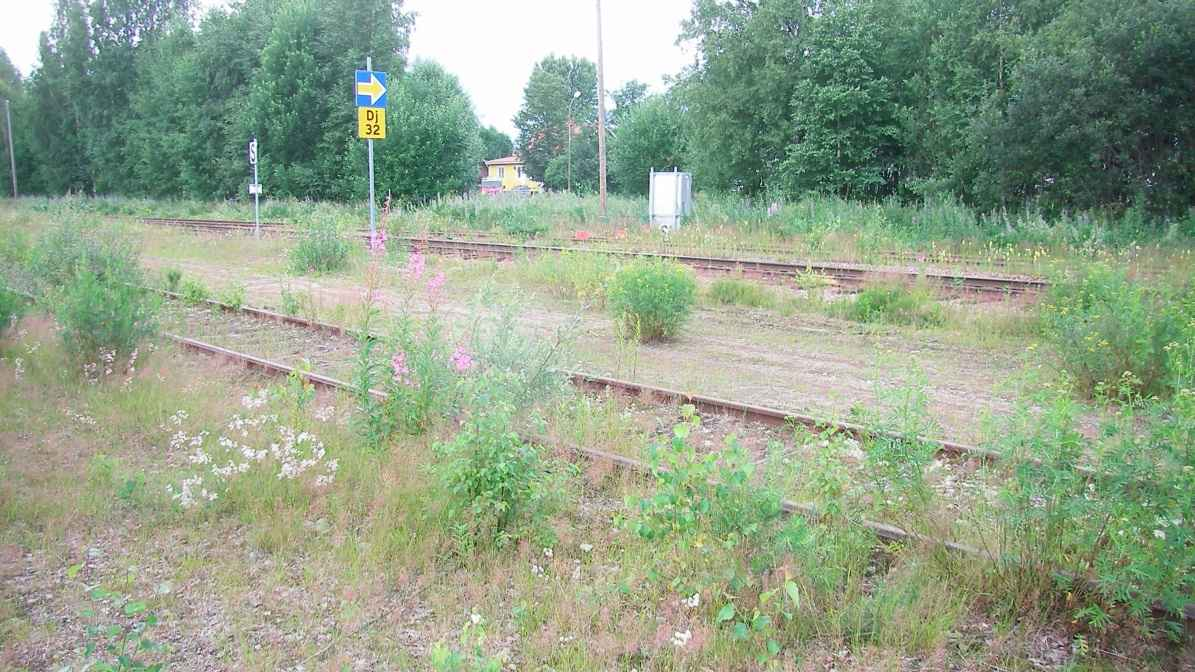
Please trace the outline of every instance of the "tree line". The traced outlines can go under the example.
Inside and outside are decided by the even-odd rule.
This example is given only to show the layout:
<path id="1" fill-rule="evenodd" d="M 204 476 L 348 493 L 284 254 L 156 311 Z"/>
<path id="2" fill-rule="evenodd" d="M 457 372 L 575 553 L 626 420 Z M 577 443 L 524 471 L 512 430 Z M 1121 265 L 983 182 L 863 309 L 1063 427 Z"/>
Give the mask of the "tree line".
<path id="1" fill-rule="evenodd" d="M 694 172 L 696 187 L 762 198 L 796 197 L 811 191 L 858 199 L 953 197 L 983 210 L 1033 205 L 1048 210 L 1142 207 L 1159 214 L 1184 214 L 1195 204 L 1195 3 L 1187 0 L 694 0 L 680 38 L 697 58 L 658 93 L 635 81 L 611 91 L 609 159 L 611 188 L 628 193 L 646 192 L 648 170 L 676 167 Z M 481 128 L 471 102 L 456 78 L 432 62 L 407 64 L 406 49 L 414 21 L 397 0 L 252 0 L 209 12 L 196 22 L 188 0 L 58 0 L 54 23 L 41 39 L 41 65 L 26 79 L 0 58 L 0 93 L 12 98 L 22 190 L 227 198 L 245 190 L 245 142 L 255 133 L 262 148 L 262 173 L 270 194 L 322 199 L 363 198 L 363 144 L 355 139 L 347 73 L 373 54 L 375 68 L 392 73 L 388 141 L 378 158 L 379 190 L 413 202 L 475 186 L 479 161 L 516 151 L 526 159 L 528 174 L 554 189 L 594 190 L 597 182 L 596 70 L 589 60 L 551 54 L 529 74 L 514 141 L 494 129 Z"/>

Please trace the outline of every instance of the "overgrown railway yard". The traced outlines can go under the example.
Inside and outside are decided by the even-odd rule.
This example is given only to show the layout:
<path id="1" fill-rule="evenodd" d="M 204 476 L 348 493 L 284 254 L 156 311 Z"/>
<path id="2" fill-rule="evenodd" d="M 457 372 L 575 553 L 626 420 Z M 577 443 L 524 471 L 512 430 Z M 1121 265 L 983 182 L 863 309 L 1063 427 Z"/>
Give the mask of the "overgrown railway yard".
<path id="1" fill-rule="evenodd" d="M 862 236 L 812 245 L 807 238 L 763 239 L 701 224 L 666 240 L 625 220 L 592 232 L 567 222 L 523 237 L 405 214 L 383 219 L 387 237 L 362 235 L 358 213 L 294 205 L 259 237 L 218 210 L 175 216 L 176 204 L 28 200 L 0 205 L 0 306 L 5 327 L 0 337 L 0 659 L 7 669 L 57 669 L 77 663 L 91 640 L 127 642 L 174 669 L 937 670 L 1192 669 L 1195 608 L 1195 396 L 1195 309 L 1184 248 L 1011 251 L 982 258 L 973 245 L 858 250 Z"/>

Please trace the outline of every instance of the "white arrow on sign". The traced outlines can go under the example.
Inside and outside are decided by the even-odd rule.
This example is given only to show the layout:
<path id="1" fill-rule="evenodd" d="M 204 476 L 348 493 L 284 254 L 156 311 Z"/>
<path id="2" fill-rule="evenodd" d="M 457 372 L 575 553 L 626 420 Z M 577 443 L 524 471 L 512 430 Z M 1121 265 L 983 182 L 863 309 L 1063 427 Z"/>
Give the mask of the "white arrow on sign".
<path id="1" fill-rule="evenodd" d="M 367 83 L 358 83 L 357 93 L 370 96 L 371 105 L 376 105 L 377 101 L 386 93 L 386 88 L 376 77 L 371 70 L 370 75 L 370 81 Z"/>

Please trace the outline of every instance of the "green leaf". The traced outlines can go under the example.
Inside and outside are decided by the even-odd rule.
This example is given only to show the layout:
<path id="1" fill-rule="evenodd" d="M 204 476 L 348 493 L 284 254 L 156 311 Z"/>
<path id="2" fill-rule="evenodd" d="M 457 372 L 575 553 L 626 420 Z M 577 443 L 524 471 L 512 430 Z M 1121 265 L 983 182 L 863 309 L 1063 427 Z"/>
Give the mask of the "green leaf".
<path id="1" fill-rule="evenodd" d="M 749 635 L 749 629 L 746 623 L 742 622 L 737 622 L 734 627 L 733 634 L 734 639 L 739 640 L 745 640 Z"/>
<path id="2" fill-rule="evenodd" d="M 791 580 L 786 580 L 784 588 L 787 596 L 796 609 L 800 607 L 800 598 L 798 586 Z"/>
<path id="3" fill-rule="evenodd" d="M 735 614 L 735 608 L 733 603 L 726 603 L 719 611 L 715 619 L 715 623 L 718 624 L 728 621 L 734 618 Z"/>
<path id="4" fill-rule="evenodd" d="M 73 580 L 84 566 L 82 562 L 68 567 L 66 571 L 66 575 L 69 580 Z"/>
<path id="5" fill-rule="evenodd" d="M 123 608 L 123 611 L 126 616 L 132 616 L 144 612 L 147 608 L 146 603 L 138 601 L 132 601 L 125 604 Z"/>
<path id="6" fill-rule="evenodd" d="M 768 652 L 772 656 L 778 655 L 781 649 L 780 645 L 777 641 L 773 639 L 769 639 L 766 644 Z"/>

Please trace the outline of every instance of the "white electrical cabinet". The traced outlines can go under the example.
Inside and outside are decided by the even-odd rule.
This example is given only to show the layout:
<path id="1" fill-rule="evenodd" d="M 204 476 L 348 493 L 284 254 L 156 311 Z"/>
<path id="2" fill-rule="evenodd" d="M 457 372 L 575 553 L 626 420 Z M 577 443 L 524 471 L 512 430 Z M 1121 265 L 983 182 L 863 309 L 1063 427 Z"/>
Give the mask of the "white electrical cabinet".
<path id="1" fill-rule="evenodd" d="M 666 232 L 678 228 L 683 218 L 692 213 L 692 178 L 689 172 L 657 172 L 652 170 L 650 174 L 649 205 L 649 219 L 652 226 Z"/>

